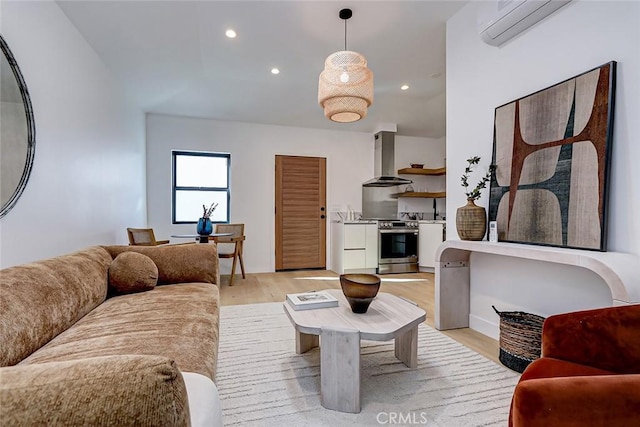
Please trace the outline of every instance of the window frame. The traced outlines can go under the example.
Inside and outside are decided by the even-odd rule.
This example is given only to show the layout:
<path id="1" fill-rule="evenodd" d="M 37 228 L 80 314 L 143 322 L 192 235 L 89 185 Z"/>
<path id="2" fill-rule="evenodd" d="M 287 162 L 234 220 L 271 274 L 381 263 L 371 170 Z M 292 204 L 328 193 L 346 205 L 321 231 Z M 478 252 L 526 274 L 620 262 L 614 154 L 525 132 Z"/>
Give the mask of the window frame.
<path id="1" fill-rule="evenodd" d="M 172 150 L 172 224 L 197 224 L 197 219 L 194 221 L 176 221 L 176 191 L 226 191 L 227 197 L 227 202 L 226 221 L 212 221 L 212 223 L 229 223 L 230 219 L 230 189 L 231 185 L 230 180 L 231 158 L 230 153 L 206 152 L 196 151 Z M 176 173 L 177 156 L 193 156 L 202 157 L 225 158 L 227 159 L 227 187 L 203 187 L 177 186 L 176 183 L 177 178 Z"/>

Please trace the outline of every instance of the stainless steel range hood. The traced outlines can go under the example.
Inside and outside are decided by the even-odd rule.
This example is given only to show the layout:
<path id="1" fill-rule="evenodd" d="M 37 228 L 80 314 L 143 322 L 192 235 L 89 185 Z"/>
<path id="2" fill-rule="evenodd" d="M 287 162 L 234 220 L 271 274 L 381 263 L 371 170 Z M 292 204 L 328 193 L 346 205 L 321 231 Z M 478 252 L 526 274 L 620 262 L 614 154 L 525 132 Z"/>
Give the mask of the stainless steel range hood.
<path id="1" fill-rule="evenodd" d="M 381 131 L 375 134 L 374 165 L 374 172 L 375 178 L 363 183 L 363 187 L 388 187 L 409 184 L 413 181 L 402 178 L 395 175 L 395 133 L 388 131 Z"/>

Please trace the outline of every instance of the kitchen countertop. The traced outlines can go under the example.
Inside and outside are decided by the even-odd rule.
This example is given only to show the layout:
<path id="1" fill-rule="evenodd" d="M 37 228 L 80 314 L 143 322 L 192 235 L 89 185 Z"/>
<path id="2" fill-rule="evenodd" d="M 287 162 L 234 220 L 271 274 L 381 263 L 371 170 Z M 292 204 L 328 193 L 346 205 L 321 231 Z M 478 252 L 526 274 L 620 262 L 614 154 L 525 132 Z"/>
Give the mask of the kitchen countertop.
<path id="1" fill-rule="evenodd" d="M 365 219 L 360 220 L 345 220 L 347 221 L 333 220 L 332 222 L 336 223 L 351 224 L 376 224 L 379 220 Z M 446 220 L 417 220 L 418 223 L 425 224 L 446 224 Z M 417 221 L 415 220 L 403 220 L 406 221 Z"/>

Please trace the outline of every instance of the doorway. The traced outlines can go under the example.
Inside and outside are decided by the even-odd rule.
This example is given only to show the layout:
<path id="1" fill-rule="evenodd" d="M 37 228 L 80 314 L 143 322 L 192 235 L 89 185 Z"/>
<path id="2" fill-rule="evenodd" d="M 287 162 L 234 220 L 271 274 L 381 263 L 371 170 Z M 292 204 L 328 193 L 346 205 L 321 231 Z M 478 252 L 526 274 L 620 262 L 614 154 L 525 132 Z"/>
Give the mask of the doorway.
<path id="1" fill-rule="evenodd" d="M 276 155 L 275 164 L 275 247 L 276 271 L 306 269 L 326 269 L 326 159 L 316 157 L 286 156 Z"/>

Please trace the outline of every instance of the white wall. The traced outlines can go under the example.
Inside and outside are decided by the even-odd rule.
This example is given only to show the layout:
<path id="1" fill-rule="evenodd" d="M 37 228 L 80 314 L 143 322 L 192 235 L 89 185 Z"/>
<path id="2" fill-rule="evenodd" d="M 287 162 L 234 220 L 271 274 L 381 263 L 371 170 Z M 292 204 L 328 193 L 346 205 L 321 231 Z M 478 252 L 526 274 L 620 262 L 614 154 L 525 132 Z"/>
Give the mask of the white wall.
<path id="1" fill-rule="evenodd" d="M 361 211 L 361 184 L 373 176 L 373 136 L 365 133 L 331 131 L 189 118 L 149 114 L 147 118 L 147 140 L 148 220 L 158 238 L 168 238 L 173 234 L 195 233 L 195 225 L 187 224 L 171 225 L 171 149 L 222 152 L 231 153 L 231 222 L 245 223 L 245 265 L 248 272 L 267 272 L 275 270 L 275 155 L 292 155 L 322 157 L 327 158 L 327 208 L 335 206 L 344 211 L 348 206 L 357 211 Z M 222 262 L 221 269 L 222 274 L 228 274 L 230 262 Z M 331 235 L 328 221 L 327 226 L 327 238 Z M 327 268 L 330 259 L 327 253 Z M 181 240 L 171 239 L 176 243 Z"/>
<path id="2" fill-rule="evenodd" d="M 494 108 L 613 60 L 618 61 L 612 168 L 610 185 L 608 250 L 640 254 L 640 187 L 637 171 L 637 162 L 640 157 L 640 120 L 640 80 L 640 56 L 638 48 L 640 41 L 640 2 L 586 1 L 575 0 L 554 14 L 500 47 L 492 47 L 482 42 L 477 31 L 477 13 L 481 2 L 471 2 L 447 22 L 447 137 L 448 239 L 458 239 L 455 227 L 455 209 L 465 203 L 465 197 L 459 182 L 466 158 L 475 155 L 482 156 L 482 164 L 489 164 L 492 150 Z M 494 304 L 501 310 L 519 309 L 544 315 L 611 304 L 611 296 L 602 280 L 583 269 L 488 255 L 474 255 L 471 260 L 471 326 L 489 335 L 497 336 L 499 319 L 489 307 Z M 479 203 L 487 208 L 488 200 L 486 189 Z"/>
<path id="3" fill-rule="evenodd" d="M 25 79 L 33 105 L 36 130 L 36 150 L 34 167 L 26 189 L 14 208 L 0 222 L 0 265 L 4 267 L 61 254 L 96 244 L 123 243 L 127 241 L 125 227 L 145 224 L 145 176 L 144 115 L 126 102 L 122 91 L 101 61 L 54 2 L 16 2 L 3 0 L 1 7 L 2 34 L 13 52 Z"/>
<path id="4" fill-rule="evenodd" d="M 323 157 L 327 158 L 327 209 L 345 211 L 348 207 L 359 212 L 362 204 L 362 183 L 373 177 L 373 161 L 374 139 L 372 134 L 355 132 L 322 130 L 233 122 L 149 114 L 147 118 L 147 187 L 148 220 L 158 238 L 169 238 L 174 234 L 195 234 L 195 224 L 171 225 L 171 150 L 193 150 L 231 153 L 231 222 L 244 223 L 247 240 L 245 246 L 245 265 L 248 272 L 272 272 L 275 268 L 275 155 L 289 155 Z M 403 159 L 418 156 L 426 163 L 430 160 L 423 154 L 433 152 L 436 159 L 440 159 L 444 150 L 444 140 L 431 140 L 398 136 L 396 140 L 396 164 L 404 165 Z M 330 269 L 330 222 L 327 226 L 327 268 Z M 221 269 L 222 274 L 229 274 L 231 262 L 222 262 Z M 177 243 L 184 240 L 172 238 L 172 242 Z"/>

